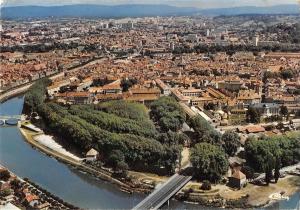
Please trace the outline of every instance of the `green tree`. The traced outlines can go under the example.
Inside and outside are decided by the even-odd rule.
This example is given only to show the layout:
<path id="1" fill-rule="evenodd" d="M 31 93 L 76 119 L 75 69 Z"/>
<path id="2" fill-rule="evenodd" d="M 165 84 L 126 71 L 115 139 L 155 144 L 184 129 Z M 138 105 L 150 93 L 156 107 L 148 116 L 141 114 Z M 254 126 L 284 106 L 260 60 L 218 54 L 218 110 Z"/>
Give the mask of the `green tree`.
<path id="1" fill-rule="evenodd" d="M 247 166 L 243 166 L 241 170 L 246 176 L 247 179 L 254 179 L 255 178 L 254 175 L 255 172 L 253 168 L 249 166 L 245 165 Z"/>
<path id="2" fill-rule="evenodd" d="M 246 118 L 248 122 L 253 123 L 259 123 L 260 121 L 261 114 L 255 109 L 251 107 L 247 110 L 246 114 Z"/>
<path id="3" fill-rule="evenodd" d="M 44 78 L 34 83 L 29 89 L 25 95 L 24 104 L 24 108 L 25 112 L 28 112 L 39 111 L 38 109 L 43 103 L 46 97 L 46 88 L 51 82 L 48 78 Z"/>
<path id="4" fill-rule="evenodd" d="M 221 134 L 215 130 L 210 130 L 206 132 L 205 132 L 202 137 L 198 139 L 197 143 L 200 142 L 205 142 L 215 145 L 219 145 L 220 147 L 221 143 Z"/>
<path id="5" fill-rule="evenodd" d="M 285 106 L 281 106 L 280 109 L 280 114 L 284 116 L 287 116 L 288 114 L 288 108 Z"/>
<path id="6" fill-rule="evenodd" d="M 174 98 L 170 97 L 162 97 L 157 100 L 152 103 L 151 102 L 150 109 L 151 109 L 150 114 L 151 118 L 158 124 L 160 128 L 163 132 L 167 132 L 170 130 L 175 132 L 182 128 L 182 124 L 184 123 L 185 119 L 185 114 L 183 110 L 176 100 Z"/>
<path id="7" fill-rule="evenodd" d="M 294 76 L 294 72 L 292 70 L 288 69 L 286 70 L 284 70 L 280 72 L 281 77 L 286 80 L 289 79 L 293 78 Z"/>
<path id="8" fill-rule="evenodd" d="M 266 183 L 268 184 L 272 177 L 272 172 L 275 168 L 275 173 L 274 177 L 276 182 L 278 179 L 280 174 L 279 173 L 280 167 L 291 165 L 299 162 L 300 158 L 300 133 L 296 132 L 295 134 L 287 136 L 278 136 L 267 138 L 260 140 L 247 140 L 245 146 L 245 152 L 247 163 L 257 171 L 266 173 Z"/>
<path id="9" fill-rule="evenodd" d="M 10 178 L 10 174 L 8 170 L 4 169 L 5 170 L 1 170 L 0 173 L 0 180 L 2 180 L 6 181 Z"/>
<path id="10" fill-rule="evenodd" d="M 12 188 L 17 189 L 21 188 L 20 187 L 20 181 L 17 179 L 13 179 L 10 183 L 12 187 Z"/>
<path id="11" fill-rule="evenodd" d="M 122 88 L 123 93 L 124 92 L 127 92 L 129 89 L 130 88 L 137 83 L 137 80 L 135 79 L 122 79 L 121 82 L 121 84 L 120 84 Z"/>
<path id="12" fill-rule="evenodd" d="M 216 145 L 221 145 L 221 134 L 215 130 L 213 128 L 204 118 L 198 115 L 190 119 L 188 123 L 189 123 L 190 127 L 193 128 L 194 132 L 192 136 L 191 142 L 193 145 L 197 143 L 204 142 L 210 143 Z"/>
<path id="13" fill-rule="evenodd" d="M 208 143 L 199 143 L 195 145 L 195 147 L 191 149 L 191 158 L 190 158 L 192 165 L 194 168 L 194 173 L 197 178 L 203 179 L 207 179 L 211 181 L 219 181 L 222 176 L 222 175 L 226 173 L 228 168 L 228 160 L 227 160 L 225 152 L 219 147 Z"/>
<path id="14" fill-rule="evenodd" d="M 223 144 L 222 145 L 226 153 L 230 156 L 234 156 L 234 155 L 241 144 L 240 143 L 240 138 L 238 134 L 236 132 L 232 131 L 226 131 L 222 136 L 222 138 L 221 139 Z"/>
<path id="15" fill-rule="evenodd" d="M 206 180 L 204 180 L 200 188 L 200 189 L 205 190 L 211 190 L 211 185 L 210 181 Z"/>
<path id="16" fill-rule="evenodd" d="M 122 166 L 125 159 L 125 157 L 123 153 L 119 150 L 113 150 L 109 156 L 108 159 L 108 164 L 115 169 L 118 169 L 118 166 Z"/>
<path id="17" fill-rule="evenodd" d="M 276 184 L 277 182 L 280 177 L 280 165 L 279 160 L 276 160 L 275 168 L 274 172 L 274 176 L 275 182 Z"/>
<path id="18" fill-rule="evenodd" d="M 13 192 L 9 189 L 4 189 L 0 191 L 0 195 L 4 197 L 5 197 L 11 194 Z"/>

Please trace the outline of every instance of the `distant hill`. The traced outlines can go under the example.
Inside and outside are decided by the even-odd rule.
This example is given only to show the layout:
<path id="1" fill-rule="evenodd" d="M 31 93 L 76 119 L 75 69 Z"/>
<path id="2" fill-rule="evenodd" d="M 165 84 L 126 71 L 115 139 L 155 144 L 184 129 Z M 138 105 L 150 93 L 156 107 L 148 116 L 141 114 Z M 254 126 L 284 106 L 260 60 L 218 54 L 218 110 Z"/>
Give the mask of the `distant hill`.
<path id="1" fill-rule="evenodd" d="M 266 7 L 262 7 L 248 6 L 243 7 L 225 8 L 209 9 L 201 11 L 201 14 L 206 15 L 232 15 L 251 14 L 300 14 L 300 9 L 299 5 L 295 4 L 288 4 L 286 5 L 278 5 Z"/>
<path id="2" fill-rule="evenodd" d="M 194 14 L 200 9 L 190 8 L 182 8 L 166 5 L 119 5 L 115 6 L 99 5 L 66 5 L 62 6 L 50 6 L 46 7 L 42 6 L 27 6 L 9 7 L 5 7 L 1 8 L 1 18 L 21 18 L 44 17 L 51 17 L 49 16 L 58 17 L 98 17 L 107 18 L 114 17 L 112 18 L 129 17 L 158 16 L 186 15 Z"/>
<path id="3" fill-rule="evenodd" d="M 6 7 L 2 7 L 0 11 L 1 17 L 3 19 L 30 18 L 60 17 L 91 17 L 110 18 L 133 17 L 156 16 L 172 16 L 193 15 L 197 14 L 208 15 L 229 15 L 252 14 L 299 14 L 299 5 L 279 5 L 267 7 L 256 7 L 252 6 L 229 8 L 207 9 L 202 10 L 198 8 L 184 7 L 178 7 L 166 5 L 132 5 L 134 4 L 112 6 L 104 5 L 98 5 L 78 4 L 76 5 L 50 6 L 26 6 Z"/>

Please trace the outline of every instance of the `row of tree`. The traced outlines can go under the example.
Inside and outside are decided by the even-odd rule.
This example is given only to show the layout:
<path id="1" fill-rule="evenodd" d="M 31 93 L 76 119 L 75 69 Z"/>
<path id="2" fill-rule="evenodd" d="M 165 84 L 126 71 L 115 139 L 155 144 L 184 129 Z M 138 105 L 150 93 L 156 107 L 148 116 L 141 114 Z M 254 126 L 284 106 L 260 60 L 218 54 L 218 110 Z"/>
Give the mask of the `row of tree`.
<path id="1" fill-rule="evenodd" d="M 186 45 L 180 46 L 175 48 L 172 52 L 173 54 L 192 53 L 210 53 L 225 52 L 230 56 L 237 52 L 245 51 L 252 52 L 256 54 L 259 52 L 264 51 L 271 52 L 269 51 L 278 52 L 276 51 L 283 52 L 296 52 L 300 51 L 300 46 L 298 45 L 282 45 L 278 44 L 261 46 L 247 45 L 229 45 L 225 46 L 219 45 L 210 45 L 202 44 L 196 46 L 192 48 Z"/>
<path id="2" fill-rule="evenodd" d="M 36 81 L 29 89 L 25 95 L 24 104 L 24 112 L 38 112 L 39 107 L 42 105 L 46 97 L 45 92 L 46 94 L 46 87 L 52 82 L 47 78 L 43 78 L 43 79 Z"/>
<path id="3" fill-rule="evenodd" d="M 113 166 L 125 169 L 127 165 L 138 170 L 157 170 L 163 168 L 165 172 L 170 173 L 174 172 L 176 164 L 176 160 L 180 160 L 181 147 L 177 143 L 186 141 L 186 136 L 172 132 L 159 134 L 150 118 L 146 109 L 143 105 L 123 101 L 113 102 L 108 102 L 101 104 L 92 106 L 78 106 L 74 105 L 67 108 L 51 102 L 46 104 L 45 100 L 46 88 L 50 83 L 49 79 L 44 79 L 35 83 L 26 94 L 25 99 L 25 106 L 28 112 L 38 112 L 47 126 L 47 128 L 53 132 L 58 136 L 68 141 L 72 145 L 74 145 L 82 151 L 86 151 L 94 147 L 100 152 L 104 162 Z M 172 106 L 176 106 L 173 100 Z M 113 159 L 120 161 L 116 161 L 109 161 Z M 115 158 L 116 155 L 120 157 Z"/>
<path id="4" fill-rule="evenodd" d="M 274 178 L 276 183 L 280 175 L 279 170 L 280 168 L 294 164 L 300 162 L 300 133 L 297 132 L 291 135 L 278 136 L 261 139 L 250 139 L 246 141 L 245 147 L 245 151 L 247 163 L 256 171 L 261 172 L 265 172 L 266 178 L 265 180 L 268 185 L 271 180 L 273 172 L 274 170 Z"/>
<path id="5" fill-rule="evenodd" d="M 117 116 L 130 119 L 141 121 L 145 121 L 149 120 L 149 115 L 147 110 L 145 106 L 141 104 L 137 103 L 134 103 L 123 100 L 116 100 L 118 101 L 112 100 L 114 101 L 110 101 L 101 103 L 94 105 L 94 109 L 108 113 L 117 115 Z"/>
<path id="6" fill-rule="evenodd" d="M 190 119 L 189 122 L 190 126 L 194 129 L 194 133 L 192 135 L 192 145 L 194 145 L 198 143 L 202 143 L 204 142 L 209 143 L 213 145 L 220 146 L 229 156 L 233 156 L 236 152 L 237 150 L 240 146 L 240 138 L 236 132 L 231 131 L 227 131 L 222 135 L 213 128 L 205 119 L 200 116 L 196 116 L 196 117 Z"/>
<path id="7" fill-rule="evenodd" d="M 119 133 L 111 132 L 99 126 L 89 122 L 88 118 L 83 119 L 80 114 L 74 115 L 72 108 L 68 110 L 68 109 L 57 104 L 53 103 L 45 103 L 40 113 L 43 118 L 51 130 L 57 134 L 83 150 L 86 151 L 92 147 L 96 148 L 100 153 L 105 163 L 110 165 L 119 169 L 125 169 L 128 167 L 140 170 L 156 170 L 162 167 L 169 173 L 174 172 L 176 160 L 179 159 L 181 148 L 175 145 L 171 146 L 167 146 L 162 144 L 153 138 L 146 138 L 139 135 Z"/>
<path id="8" fill-rule="evenodd" d="M 252 107 L 251 107 L 247 110 L 246 115 L 246 121 L 250 123 L 260 123 L 262 114 L 261 111 Z M 264 120 L 271 122 L 276 121 L 280 121 L 282 120 L 282 116 L 287 116 L 289 113 L 288 108 L 286 106 L 282 105 L 279 111 L 280 115 L 274 115 L 267 118 Z"/>
<path id="9" fill-rule="evenodd" d="M 286 70 L 282 70 L 278 72 L 275 72 L 267 71 L 264 73 L 263 80 L 265 83 L 267 80 L 268 79 L 274 79 L 281 78 L 285 80 L 293 78 L 296 74 L 297 76 L 297 71 L 290 69 L 284 69 Z"/>
<path id="10" fill-rule="evenodd" d="M 208 179 L 215 182 L 220 180 L 221 177 L 227 172 L 228 168 L 228 156 L 234 156 L 240 146 L 240 138 L 237 133 L 231 131 L 227 131 L 222 135 L 215 130 L 205 119 L 198 115 L 198 116 L 191 118 L 189 121 L 190 126 L 192 127 L 194 131 L 191 138 L 193 147 L 191 151 L 191 162 L 195 170 L 194 172 L 196 177 L 200 179 Z"/>
<path id="11" fill-rule="evenodd" d="M 68 50 L 77 48 L 81 46 L 83 48 L 82 51 L 85 52 L 96 52 L 99 54 L 103 52 L 103 50 L 99 48 L 100 46 L 94 44 L 90 44 L 80 45 L 79 43 L 73 42 L 68 43 L 56 42 L 51 42 L 51 40 L 50 39 L 48 44 L 41 43 L 35 44 L 22 45 L 6 46 L 1 46 L 0 48 L 0 52 L 14 52 L 19 51 L 17 52 L 32 53 L 40 53 L 52 51 L 57 50 Z"/>
<path id="12" fill-rule="evenodd" d="M 185 121 L 186 117 L 184 111 L 175 99 L 171 97 L 162 97 L 157 100 L 152 103 L 151 102 L 150 108 L 151 110 L 150 115 L 153 121 L 156 122 L 162 132 L 166 132 L 171 131 L 176 132 L 180 129 L 181 129 L 183 124 Z"/>
<path id="13" fill-rule="evenodd" d="M 117 115 L 95 110 L 90 106 L 83 106 L 75 105 L 70 108 L 69 112 L 74 115 L 78 116 L 86 121 L 111 132 L 118 133 L 128 133 L 148 137 L 155 137 L 156 131 L 153 123 L 149 121 L 138 121 L 131 119 L 118 116 Z"/>

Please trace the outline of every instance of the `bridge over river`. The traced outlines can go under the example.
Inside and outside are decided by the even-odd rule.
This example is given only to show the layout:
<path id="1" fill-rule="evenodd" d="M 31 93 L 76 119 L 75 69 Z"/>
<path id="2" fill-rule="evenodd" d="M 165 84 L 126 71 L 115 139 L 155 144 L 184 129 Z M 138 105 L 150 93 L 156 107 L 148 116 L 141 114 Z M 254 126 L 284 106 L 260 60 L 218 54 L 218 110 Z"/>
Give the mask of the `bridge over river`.
<path id="1" fill-rule="evenodd" d="M 22 115 L 0 115 L 0 120 L 4 120 L 13 119 L 21 120 Z"/>
<path id="2" fill-rule="evenodd" d="M 0 115 L 0 125 L 2 126 L 6 124 L 7 125 L 11 125 L 9 126 L 16 125 L 18 124 L 18 121 L 20 121 L 22 116 L 20 115 L 6 115 L 4 116 Z"/>
<path id="3" fill-rule="evenodd" d="M 132 209 L 135 210 L 147 210 L 151 209 L 155 210 L 159 208 L 173 196 L 181 189 L 191 180 L 192 176 L 186 176 L 176 173 L 171 177 L 163 184 L 156 189 L 148 196 Z"/>

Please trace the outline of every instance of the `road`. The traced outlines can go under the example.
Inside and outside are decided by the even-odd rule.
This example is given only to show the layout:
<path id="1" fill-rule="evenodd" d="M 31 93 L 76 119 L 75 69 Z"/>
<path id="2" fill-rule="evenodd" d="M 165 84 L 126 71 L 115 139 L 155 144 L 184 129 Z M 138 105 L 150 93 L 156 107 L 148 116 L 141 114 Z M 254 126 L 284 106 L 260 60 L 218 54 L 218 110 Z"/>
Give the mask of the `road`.
<path id="1" fill-rule="evenodd" d="M 157 209 L 160 207 L 174 195 L 191 180 L 192 176 L 186 176 L 180 175 L 176 173 L 166 182 L 161 186 L 160 186 L 155 190 L 147 197 L 136 206 L 132 209 L 137 210 L 142 210 Z"/>
<path id="2" fill-rule="evenodd" d="M 4 93 L 0 95 L 0 102 L 4 101 L 9 98 L 13 96 L 15 96 L 22 93 L 27 91 L 32 84 L 32 83 L 29 84 L 16 89 L 13 89 Z"/>
<path id="3" fill-rule="evenodd" d="M 27 84 L 17 88 L 14 88 L 5 92 L 2 94 L 0 94 L 0 102 L 2 102 L 14 96 L 18 95 L 27 91 L 35 81 L 34 81 Z M 91 61 L 82 66 L 78 67 L 75 68 L 67 71 L 68 72 L 73 72 L 77 71 L 82 68 L 86 67 L 90 65 L 96 64 L 100 62 L 102 62 L 107 58 L 98 58 L 98 59 Z M 59 77 L 64 76 L 64 72 L 59 72 L 61 73 L 55 74 L 49 77 L 50 79 L 54 79 Z"/>

